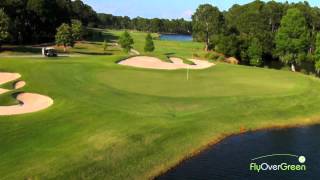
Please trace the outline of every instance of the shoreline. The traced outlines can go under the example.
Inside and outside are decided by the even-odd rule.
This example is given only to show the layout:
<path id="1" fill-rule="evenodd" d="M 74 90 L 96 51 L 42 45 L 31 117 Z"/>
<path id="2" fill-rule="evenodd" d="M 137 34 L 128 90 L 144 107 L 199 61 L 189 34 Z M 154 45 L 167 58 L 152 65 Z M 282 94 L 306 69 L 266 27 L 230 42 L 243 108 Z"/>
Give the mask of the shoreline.
<path id="1" fill-rule="evenodd" d="M 192 36 L 192 33 L 188 34 L 180 33 L 167 33 L 163 32 L 162 34 L 162 32 L 158 32 L 157 34 L 162 35 L 186 35 L 190 36 L 188 35 Z"/>
<path id="2" fill-rule="evenodd" d="M 303 122 L 290 124 L 267 125 L 253 129 L 246 130 L 238 132 L 230 133 L 223 133 L 219 135 L 218 135 L 211 141 L 210 141 L 205 145 L 196 150 L 193 151 L 180 160 L 172 166 L 167 167 L 169 168 L 164 168 L 161 170 L 155 175 L 151 175 L 148 179 L 153 179 L 153 180 L 165 174 L 171 170 L 175 168 L 186 161 L 213 147 L 217 144 L 218 144 L 227 138 L 247 133 L 252 133 L 260 131 L 264 131 L 279 130 L 284 129 L 299 128 L 311 126 L 320 125 L 320 117 L 313 119 L 312 117 L 307 122 Z"/>

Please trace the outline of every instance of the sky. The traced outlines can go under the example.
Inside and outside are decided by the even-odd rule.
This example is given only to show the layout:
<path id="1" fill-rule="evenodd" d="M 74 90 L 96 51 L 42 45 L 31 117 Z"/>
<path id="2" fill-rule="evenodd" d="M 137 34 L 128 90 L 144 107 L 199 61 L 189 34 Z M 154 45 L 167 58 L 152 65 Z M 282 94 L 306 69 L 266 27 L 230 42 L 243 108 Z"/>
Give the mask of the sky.
<path id="1" fill-rule="evenodd" d="M 148 18 L 164 18 L 171 19 L 182 18 L 190 20 L 192 15 L 200 4 L 208 3 L 218 7 L 221 10 L 227 10 L 234 4 L 245 4 L 250 2 L 253 0 L 82 0 L 87 4 L 88 4 L 94 8 L 94 10 L 100 13 L 104 13 L 116 15 L 121 16 L 128 16 L 132 18 L 138 16 Z M 308 2 L 313 6 L 320 6 L 320 0 L 309 0 Z M 288 2 L 299 2 L 299 0 L 288 0 Z M 284 2 L 287 0 L 278 0 L 278 2 Z"/>

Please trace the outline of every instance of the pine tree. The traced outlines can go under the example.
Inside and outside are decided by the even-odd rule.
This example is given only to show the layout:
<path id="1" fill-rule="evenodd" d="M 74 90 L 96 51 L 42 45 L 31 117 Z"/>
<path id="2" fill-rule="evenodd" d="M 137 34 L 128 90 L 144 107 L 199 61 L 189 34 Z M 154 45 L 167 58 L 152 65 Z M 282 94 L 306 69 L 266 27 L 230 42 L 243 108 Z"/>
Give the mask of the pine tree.
<path id="1" fill-rule="evenodd" d="M 292 71 L 295 71 L 295 65 L 300 63 L 300 61 L 304 60 L 304 57 L 306 57 L 306 53 L 308 49 L 308 36 L 307 23 L 305 18 L 303 14 L 298 8 L 292 8 L 287 11 L 287 14 L 283 17 L 281 21 L 281 25 L 276 35 L 275 41 L 276 43 L 276 50 L 279 56 L 281 61 L 287 64 L 290 64 Z"/>
<path id="2" fill-rule="evenodd" d="M 316 48 L 314 57 L 315 59 L 315 69 L 318 74 L 320 71 L 320 33 L 318 33 L 316 39 Z"/>
<path id="3" fill-rule="evenodd" d="M 213 7 L 212 5 L 208 4 L 204 4 L 199 6 L 195 13 L 193 14 L 192 19 L 193 33 L 193 37 L 195 40 L 205 42 L 205 50 L 208 51 L 210 47 L 209 47 L 211 43 L 209 38 L 215 35 L 218 35 L 219 33 L 222 29 L 224 22 L 223 14 L 221 13 L 217 7 Z"/>
<path id="4" fill-rule="evenodd" d="M 155 49 L 154 43 L 152 37 L 150 33 L 146 36 L 145 43 L 144 51 L 147 52 L 153 52 Z"/>
<path id="5" fill-rule="evenodd" d="M 119 40 L 119 43 L 121 47 L 122 47 L 125 52 L 129 52 L 132 48 L 132 46 L 134 43 L 133 39 L 132 38 L 128 32 L 126 30 L 121 36 Z"/>
<path id="6" fill-rule="evenodd" d="M 261 66 L 262 64 L 262 55 L 263 51 L 262 46 L 260 42 L 257 38 L 253 38 L 248 49 L 248 53 L 250 65 L 257 66 Z"/>

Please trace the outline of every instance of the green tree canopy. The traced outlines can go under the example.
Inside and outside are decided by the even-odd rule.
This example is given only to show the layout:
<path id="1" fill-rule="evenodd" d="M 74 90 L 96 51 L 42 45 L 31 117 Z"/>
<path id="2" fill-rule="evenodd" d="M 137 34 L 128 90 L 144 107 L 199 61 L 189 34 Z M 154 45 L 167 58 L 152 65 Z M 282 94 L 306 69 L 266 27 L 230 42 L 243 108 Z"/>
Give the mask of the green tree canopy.
<path id="1" fill-rule="evenodd" d="M 72 29 L 72 36 L 75 41 L 80 40 L 82 38 L 83 34 L 83 27 L 81 21 L 77 20 L 72 20 L 71 31 Z"/>
<path id="2" fill-rule="evenodd" d="M 204 4 L 199 6 L 195 13 L 192 17 L 193 29 L 193 37 L 195 40 L 205 42 L 206 44 L 205 50 L 208 51 L 209 49 L 210 41 L 210 37 L 211 37 L 218 34 L 221 30 L 224 23 L 224 19 L 223 15 L 219 10 L 217 7 L 213 7 L 212 5 L 208 4 Z"/>
<path id="3" fill-rule="evenodd" d="M 121 36 L 119 40 L 119 41 L 120 46 L 125 50 L 123 51 L 128 52 L 132 49 L 132 45 L 134 44 L 134 42 L 130 34 L 126 31 L 121 35 Z"/>
<path id="4" fill-rule="evenodd" d="M 276 35 L 276 40 L 275 38 L 276 46 L 276 50 L 279 56 L 281 61 L 287 64 L 291 64 L 292 71 L 295 71 L 295 65 L 300 63 L 300 61 L 304 59 L 308 48 L 308 32 L 306 20 L 304 16 L 300 10 L 296 8 L 288 9 L 287 14 L 282 18 L 280 27 Z"/>
<path id="5" fill-rule="evenodd" d="M 215 45 L 214 50 L 218 52 L 222 53 L 228 56 L 234 56 L 234 57 L 238 56 L 239 42 L 238 38 L 235 34 L 225 35 L 221 35 L 223 34 L 216 36 L 213 39 Z"/>
<path id="6" fill-rule="evenodd" d="M 318 33 L 316 37 L 316 48 L 314 57 L 315 61 L 315 69 L 318 74 L 320 71 L 320 33 Z"/>
<path id="7" fill-rule="evenodd" d="M 90 6 L 86 4 L 81 0 L 73 0 L 75 1 L 71 1 L 72 16 L 74 19 L 78 19 L 86 26 L 95 26 L 98 22 L 98 17 L 96 12 Z"/>
<path id="8" fill-rule="evenodd" d="M 147 37 L 146 35 L 145 44 L 144 51 L 147 52 L 153 52 L 155 48 L 154 43 L 152 37 L 150 33 L 148 33 Z"/>
<path id="9" fill-rule="evenodd" d="M 9 35 L 8 31 L 9 27 L 9 18 L 5 13 L 2 8 L 1 10 L 0 8 L 0 48 L 1 46 L 1 41 L 5 40 L 8 36 Z"/>
<path id="10" fill-rule="evenodd" d="M 74 40 L 72 35 L 72 31 L 71 27 L 67 24 L 63 23 L 60 27 L 57 28 L 57 33 L 55 37 L 56 41 L 56 44 L 61 45 L 65 46 L 64 47 L 64 51 L 66 51 L 66 47 L 69 46 L 73 46 L 74 44 Z"/>
<path id="11" fill-rule="evenodd" d="M 238 50 L 237 56 L 244 62 L 250 64 L 250 59 L 248 49 L 250 45 L 253 38 L 257 38 L 263 48 L 263 54 L 269 55 L 273 53 L 274 45 L 274 36 L 280 22 L 282 15 L 282 7 L 281 3 L 274 2 L 270 2 L 266 3 L 262 1 L 254 1 L 244 5 L 235 5 L 228 10 L 225 14 L 226 22 L 228 26 L 229 33 L 237 36 L 239 41 Z"/>
<path id="12" fill-rule="evenodd" d="M 10 42 L 16 43 L 27 44 L 36 43 L 49 42 L 53 41 L 56 33 L 56 29 L 63 23 L 70 23 L 72 19 L 77 19 L 81 20 L 82 24 L 86 26 L 89 23 L 97 25 L 98 21 L 97 14 L 91 7 L 79 0 L 9 0 L 0 0 L 0 9 L 4 9 L 5 13 L 10 17 L 9 30 L 10 38 Z"/>
<path id="13" fill-rule="evenodd" d="M 250 64 L 250 65 L 257 66 L 261 66 L 262 64 L 262 55 L 263 51 L 262 46 L 260 42 L 257 38 L 253 38 L 251 41 L 250 45 L 248 49 L 248 54 L 250 61 L 249 60 Z"/>

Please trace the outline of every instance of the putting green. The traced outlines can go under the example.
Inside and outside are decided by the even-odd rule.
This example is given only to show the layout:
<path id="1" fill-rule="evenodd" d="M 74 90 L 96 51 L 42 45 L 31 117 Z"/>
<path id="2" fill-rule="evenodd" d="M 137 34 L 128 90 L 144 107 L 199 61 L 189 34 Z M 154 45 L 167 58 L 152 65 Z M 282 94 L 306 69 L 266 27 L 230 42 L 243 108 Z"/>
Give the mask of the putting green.
<path id="1" fill-rule="evenodd" d="M 223 96 L 239 96 L 243 95 L 247 96 L 280 95 L 297 94 L 302 92 L 307 87 L 300 85 L 308 83 L 303 76 L 290 76 L 292 72 L 274 71 L 273 75 L 271 70 L 265 70 L 267 69 L 242 67 L 234 65 L 220 64 L 205 70 L 189 70 L 189 80 L 187 80 L 187 70 L 165 71 L 167 70 L 145 70 L 134 68 L 119 68 L 109 70 L 98 75 L 99 82 L 116 89 L 128 92 L 149 95 L 175 97 L 200 97 Z"/>

